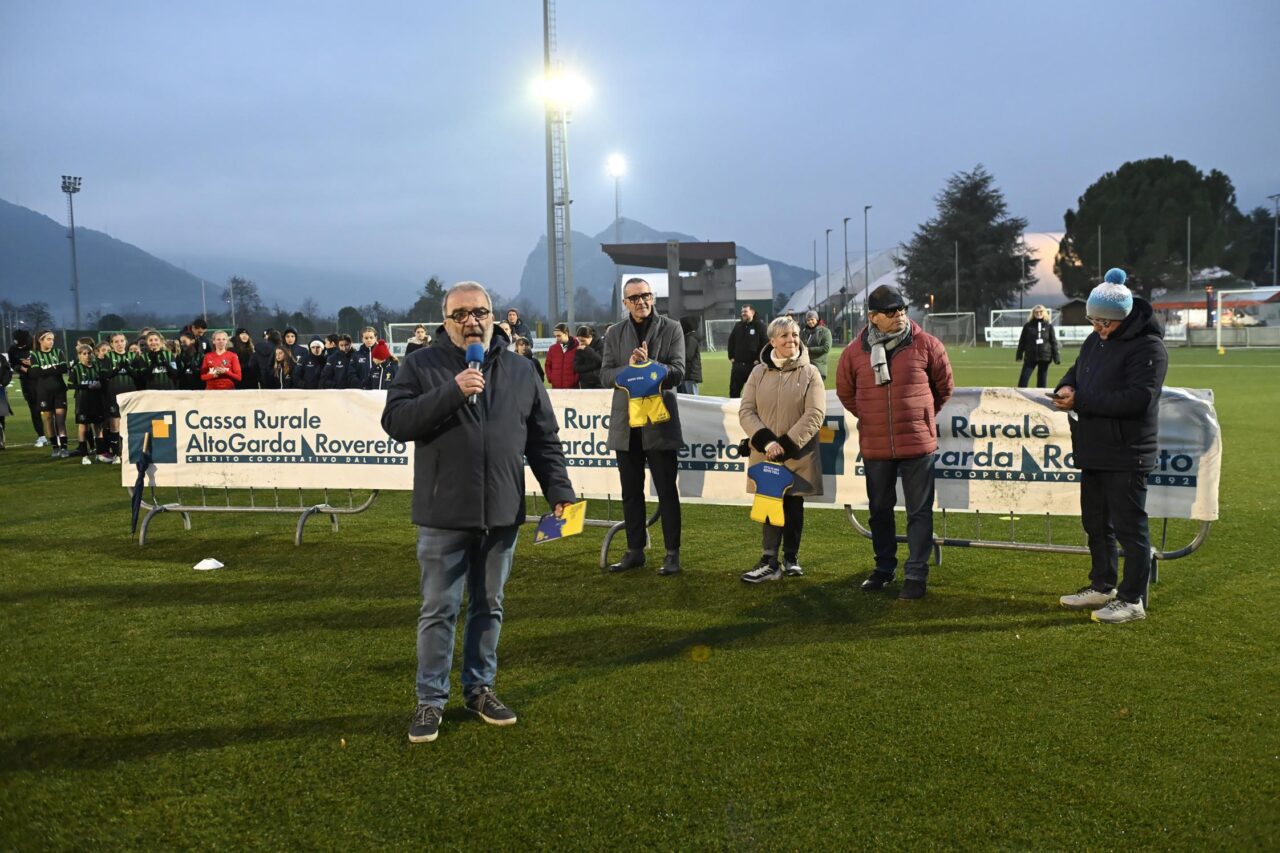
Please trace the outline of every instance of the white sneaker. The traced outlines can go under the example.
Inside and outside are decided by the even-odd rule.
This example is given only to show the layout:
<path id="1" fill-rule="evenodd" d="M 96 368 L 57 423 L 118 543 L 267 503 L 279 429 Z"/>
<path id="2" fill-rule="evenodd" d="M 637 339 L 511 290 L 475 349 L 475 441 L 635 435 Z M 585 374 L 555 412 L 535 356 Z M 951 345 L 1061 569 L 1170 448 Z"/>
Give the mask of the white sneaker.
<path id="1" fill-rule="evenodd" d="M 741 580 L 745 582 L 754 584 L 769 581 L 775 581 L 782 578 L 782 570 L 776 560 L 771 558 L 762 556 L 760 560 L 756 566 L 742 575 Z"/>
<path id="2" fill-rule="evenodd" d="M 782 570 L 784 575 L 788 577 L 800 577 L 804 575 L 804 570 L 799 564 L 788 559 L 784 558 L 782 561 Z"/>
<path id="3" fill-rule="evenodd" d="M 120 456 L 116 456 L 113 460 L 113 464 L 119 465 L 123 464 Z"/>
<path id="4" fill-rule="evenodd" d="M 98 462 L 106 464 L 110 464 L 114 461 L 112 456 L 108 454 L 99 454 L 96 458 Z"/>
<path id="5" fill-rule="evenodd" d="M 1113 589 L 1108 592 L 1101 592 L 1089 586 L 1080 589 L 1076 593 L 1060 597 L 1059 602 L 1065 608 L 1076 610 L 1093 610 L 1102 607 L 1115 599 L 1117 592 Z"/>
<path id="6" fill-rule="evenodd" d="M 1091 615 L 1091 619 L 1096 622 L 1110 624 L 1119 624 L 1146 618 L 1145 608 L 1141 601 L 1131 603 L 1115 598 L 1104 607 L 1094 611 Z"/>
<path id="7" fill-rule="evenodd" d="M 92 465 L 93 463 L 93 456 L 86 455 L 82 460 L 81 464 L 85 466 Z"/>
<path id="8" fill-rule="evenodd" d="M 49 443 L 47 437 L 40 435 L 36 440 L 34 444 L 36 448 L 46 447 Z"/>

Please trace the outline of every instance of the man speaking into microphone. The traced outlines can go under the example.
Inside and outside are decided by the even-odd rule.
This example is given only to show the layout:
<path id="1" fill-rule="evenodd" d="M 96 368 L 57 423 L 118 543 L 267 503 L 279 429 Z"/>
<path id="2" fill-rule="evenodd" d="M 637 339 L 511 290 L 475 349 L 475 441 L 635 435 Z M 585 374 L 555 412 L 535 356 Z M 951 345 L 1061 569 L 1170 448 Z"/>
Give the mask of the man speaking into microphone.
<path id="1" fill-rule="evenodd" d="M 413 743 L 435 741 L 449 692 L 456 623 L 465 586 L 469 602 L 464 624 L 461 678 L 465 707 L 491 725 L 514 725 L 517 716 L 494 693 L 499 635 L 503 619 L 503 588 L 510 571 L 519 527 L 525 519 L 525 460 L 558 514 L 575 499 L 558 436 L 558 424 L 546 390 L 524 358 L 506 349 L 504 340 L 493 341 L 492 302 L 485 288 L 476 282 L 460 282 L 446 292 L 443 308 L 447 335 L 407 356 L 388 391 L 381 426 L 395 440 L 416 442 L 412 521 L 419 526 L 417 544 L 422 604 L 418 620 L 416 689 L 418 705 L 408 735 Z"/>

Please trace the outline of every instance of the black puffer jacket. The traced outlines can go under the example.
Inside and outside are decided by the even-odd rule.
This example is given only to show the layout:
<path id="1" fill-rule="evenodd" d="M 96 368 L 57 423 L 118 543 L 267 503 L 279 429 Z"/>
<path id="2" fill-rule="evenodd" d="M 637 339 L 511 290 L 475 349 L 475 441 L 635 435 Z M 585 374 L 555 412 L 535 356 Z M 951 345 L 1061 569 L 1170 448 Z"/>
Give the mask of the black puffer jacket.
<path id="1" fill-rule="evenodd" d="M 684 337 L 686 367 L 684 381 L 696 383 L 702 383 L 701 349 L 702 337 L 699 332 L 697 320 L 692 317 L 682 317 L 680 321 Z"/>
<path id="2" fill-rule="evenodd" d="M 482 367 L 486 384 L 475 405 L 469 405 L 454 379 L 466 366 L 465 352 L 446 337 L 407 356 L 388 390 L 381 425 L 394 440 L 416 442 L 412 520 L 417 525 L 456 530 L 483 529 L 520 524 L 525 520 L 525 460 L 535 475 L 551 505 L 575 500 L 572 484 L 568 478 L 555 416 L 547 391 L 522 357 L 506 349 L 506 337 L 494 337 Z"/>
<path id="3" fill-rule="evenodd" d="M 1060 363 L 1059 343 L 1053 325 L 1047 321 L 1031 320 L 1023 326 L 1014 360 L 1026 360 L 1031 363 L 1049 362 Z"/>
<path id="4" fill-rule="evenodd" d="M 1074 411 L 1077 416 L 1070 419 L 1075 467 L 1082 469 L 1121 471 L 1151 470 L 1156 465 L 1158 442 L 1158 408 L 1168 364 L 1167 352 L 1163 342 L 1163 327 L 1148 301 L 1135 296 L 1132 312 L 1104 342 L 1094 331 L 1083 343 L 1076 361 L 1056 387 L 1071 386 L 1075 391 Z"/>

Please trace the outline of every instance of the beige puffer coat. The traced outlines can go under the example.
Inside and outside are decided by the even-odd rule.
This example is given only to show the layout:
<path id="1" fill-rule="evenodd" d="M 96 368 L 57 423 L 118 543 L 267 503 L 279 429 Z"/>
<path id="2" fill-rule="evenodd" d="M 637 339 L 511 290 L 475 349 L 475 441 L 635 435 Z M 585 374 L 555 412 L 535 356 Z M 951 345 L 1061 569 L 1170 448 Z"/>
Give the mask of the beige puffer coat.
<path id="1" fill-rule="evenodd" d="M 802 346 L 796 357 L 785 362 L 781 368 L 773 363 L 773 346 L 766 346 L 761 355 L 762 362 L 754 367 L 743 390 L 739 411 L 740 423 L 748 437 L 751 447 L 749 466 L 765 460 L 764 448 L 775 439 L 788 452 L 781 462 L 794 474 L 795 482 L 788 495 L 811 496 L 823 494 L 822 470 L 819 449 L 819 431 L 825 417 L 826 396 L 823 380 L 817 368 L 810 363 L 807 351 Z M 754 484 L 748 479 L 748 492 L 754 492 Z"/>

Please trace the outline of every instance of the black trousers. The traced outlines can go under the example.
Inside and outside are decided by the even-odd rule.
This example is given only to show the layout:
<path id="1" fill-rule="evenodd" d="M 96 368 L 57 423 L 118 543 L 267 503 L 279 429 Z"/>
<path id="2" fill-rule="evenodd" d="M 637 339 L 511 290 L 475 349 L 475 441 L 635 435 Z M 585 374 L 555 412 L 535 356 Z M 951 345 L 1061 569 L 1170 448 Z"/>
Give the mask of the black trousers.
<path id="1" fill-rule="evenodd" d="M 21 374 L 20 379 L 21 393 L 29 408 L 31 420 L 34 432 L 37 437 L 44 436 L 44 429 L 38 406 L 36 386 L 36 380 L 32 379 L 26 374 Z"/>
<path id="2" fill-rule="evenodd" d="M 753 364 L 741 364 L 735 361 L 731 367 L 730 386 L 729 397 L 735 399 L 741 397 L 742 391 L 755 365 Z"/>
<path id="3" fill-rule="evenodd" d="M 928 574 L 928 560 L 933 542 L 934 460 L 932 453 L 917 458 L 890 460 L 863 460 L 870 513 L 870 523 L 876 571 L 893 574 L 897 566 L 896 526 L 894 513 L 897 480 L 901 477 L 907 516 L 908 555 L 903 574 L 908 579 L 925 581 Z"/>
<path id="4" fill-rule="evenodd" d="M 1034 362 L 1030 360 L 1024 360 L 1019 378 L 1017 387 L 1022 388 L 1027 387 L 1033 368 L 1037 373 L 1037 387 L 1046 387 L 1048 370 L 1050 363 L 1049 361 L 1042 361 Z"/>
<path id="5" fill-rule="evenodd" d="M 681 537 L 681 511 L 677 480 L 677 450 L 643 450 L 639 428 L 632 428 L 629 451 L 616 451 L 621 487 L 623 511 L 628 550 L 643 550 L 645 546 L 647 514 L 646 510 L 645 469 L 647 464 L 656 491 L 660 510 L 665 548 L 669 551 L 679 550 Z"/>
<path id="6" fill-rule="evenodd" d="M 1092 565 L 1090 575 L 1091 587 L 1104 591 L 1117 587 L 1118 565 L 1117 541 L 1124 549 L 1125 557 L 1123 578 L 1116 589 L 1118 597 L 1130 603 L 1139 601 L 1146 592 L 1151 570 L 1151 555 L 1147 513 L 1145 507 L 1147 492 L 1147 471 L 1107 471 L 1085 470 L 1081 474 L 1081 516 L 1090 551 Z"/>
<path id="7" fill-rule="evenodd" d="M 781 543 L 783 556 L 792 562 L 796 562 L 804 525 L 804 497 L 787 495 L 783 497 L 784 524 L 781 528 L 768 524 L 763 524 L 762 545 L 762 553 L 769 555 L 777 555 Z"/>

